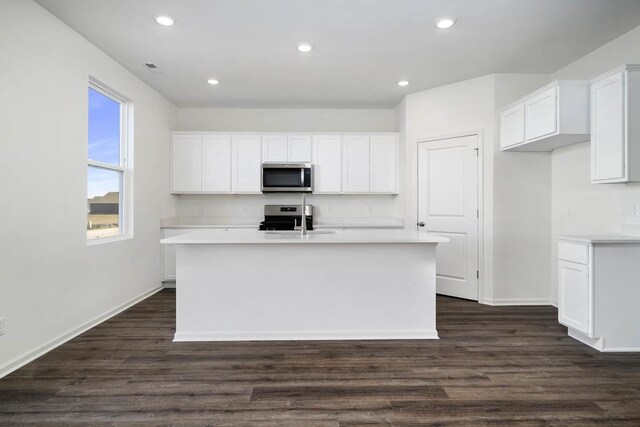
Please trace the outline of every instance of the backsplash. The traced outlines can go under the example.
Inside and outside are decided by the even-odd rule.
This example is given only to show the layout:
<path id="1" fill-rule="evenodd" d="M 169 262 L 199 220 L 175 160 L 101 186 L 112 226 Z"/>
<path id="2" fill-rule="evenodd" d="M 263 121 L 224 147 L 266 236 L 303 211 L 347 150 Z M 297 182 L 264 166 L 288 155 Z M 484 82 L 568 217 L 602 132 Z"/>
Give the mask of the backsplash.
<path id="1" fill-rule="evenodd" d="M 301 198 L 300 194 L 271 194 L 267 195 L 176 195 L 176 213 L 178 217 L 197 217 L 201 216 L 210 217 L 241 218 L 259 218 L 263 217 L 264 204 L 301 204 Z M 306 196 L 306 203 L 314 206 L 314 217 L 319 220 L 341 218 L 358 218 L 374 220 L 384 218 L 404 218 L 404 199 L 399 195 L 315 195 L 311 194 Z"/>

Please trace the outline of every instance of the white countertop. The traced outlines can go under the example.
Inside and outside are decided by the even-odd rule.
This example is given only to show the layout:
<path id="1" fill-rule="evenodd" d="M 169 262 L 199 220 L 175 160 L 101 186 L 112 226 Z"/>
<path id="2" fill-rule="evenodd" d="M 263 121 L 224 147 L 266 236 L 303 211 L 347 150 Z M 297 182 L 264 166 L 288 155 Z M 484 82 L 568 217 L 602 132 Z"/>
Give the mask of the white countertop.
<path id="1" fill-rule="evenodd" d="M 624 243 L 629 244 L 640 243 L 640 236 L 616 235 L 570 235 L 566 236 L 561 236 L 557 237 L 558 240 L 567 241 L 590 244 L 617 244 Z"/>
<path id="2" fill-rule="evenodd" d="M 214 229 L 204 230 L 178 236 L 162 239 L 161 244 L 192 244 L 196 245 L 217 244 L 333 244 L 351 243 L 384 244 L 406 243 L 431 244 L 449 242 L 448 238 L 416 231 L 394 230 L 346 230 L 329 233 L 325 230 L 310 231 L 305 237 L 298 232 L 277 231 L 273 232 L 241 229 L 224 230 Z"/>

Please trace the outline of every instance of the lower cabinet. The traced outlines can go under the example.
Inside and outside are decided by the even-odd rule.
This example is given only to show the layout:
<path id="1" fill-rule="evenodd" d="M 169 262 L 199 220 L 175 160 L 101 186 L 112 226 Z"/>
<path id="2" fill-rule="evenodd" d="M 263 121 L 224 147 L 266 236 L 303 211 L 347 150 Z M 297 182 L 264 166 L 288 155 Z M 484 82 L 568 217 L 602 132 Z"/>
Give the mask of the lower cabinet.
<path id="1" fill-rule="evenodd" d="M 570 238 L 560 238 L 558 245 L 558 321 L 567 327 L 570 336 L 600 351 L 640 351 L 640 312 L 637 308 L 637 302 L 640 298 L 640 239 L 617 238 L 613 237 L 597 239 L 586 238 L 574 240 Z"/>
<path id="2" fill-rule="evenodd" d="M 558 260 L 558 267 L 559 316 L 559 321 L 566 326 L 568 326 L 589 335 L 592 318 L 591 305 L 592 290 L 589 281 L 588 266 L 563 260 Z"/>

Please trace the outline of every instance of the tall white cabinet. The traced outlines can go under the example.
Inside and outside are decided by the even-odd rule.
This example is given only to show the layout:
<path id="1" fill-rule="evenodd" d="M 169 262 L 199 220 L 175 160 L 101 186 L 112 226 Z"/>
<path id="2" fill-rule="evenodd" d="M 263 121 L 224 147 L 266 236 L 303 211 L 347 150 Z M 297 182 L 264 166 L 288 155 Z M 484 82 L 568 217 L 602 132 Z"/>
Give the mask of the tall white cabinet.
<path id="1" fill-rule="evenodd" d="M 625 65 L 594 79 L 591 85 L 591 174 L 592 182 L 596 184 L 603 183 L 615 183 L 635 181 L 640 181 L 640 65 Z"/>

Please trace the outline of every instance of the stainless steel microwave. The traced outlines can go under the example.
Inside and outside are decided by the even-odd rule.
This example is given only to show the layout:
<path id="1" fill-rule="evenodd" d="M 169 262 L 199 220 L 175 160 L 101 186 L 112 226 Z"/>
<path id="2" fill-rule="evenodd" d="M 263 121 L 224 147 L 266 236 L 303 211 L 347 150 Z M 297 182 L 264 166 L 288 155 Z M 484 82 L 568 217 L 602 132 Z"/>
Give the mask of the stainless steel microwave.
<path id="1" fill-rule="evenodd" d="M 262 163 L 262 192 L 312 192 L 313 188 L 313 166 L 309 163 Z"/>

